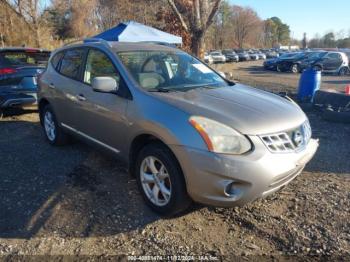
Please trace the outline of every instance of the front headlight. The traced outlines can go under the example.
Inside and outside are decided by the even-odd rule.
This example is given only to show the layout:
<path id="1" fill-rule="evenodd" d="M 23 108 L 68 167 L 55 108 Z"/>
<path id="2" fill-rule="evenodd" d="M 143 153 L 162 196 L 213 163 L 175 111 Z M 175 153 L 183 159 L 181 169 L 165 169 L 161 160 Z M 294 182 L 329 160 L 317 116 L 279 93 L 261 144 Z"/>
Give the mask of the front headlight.
<path id="1" fill-rule="evenodd" d="M 232 128 L 225 125 L 216 121 L 203 117 L 197 116 L 193 116 L 188 120 L 191 124 L 199 133 L 205 142 L 208 148 L 208 150 L 216 153 L 233 154 L 241 154 L 245 153 L 251 149 L 251 144 L 249 140 L 244 136 Z"/>

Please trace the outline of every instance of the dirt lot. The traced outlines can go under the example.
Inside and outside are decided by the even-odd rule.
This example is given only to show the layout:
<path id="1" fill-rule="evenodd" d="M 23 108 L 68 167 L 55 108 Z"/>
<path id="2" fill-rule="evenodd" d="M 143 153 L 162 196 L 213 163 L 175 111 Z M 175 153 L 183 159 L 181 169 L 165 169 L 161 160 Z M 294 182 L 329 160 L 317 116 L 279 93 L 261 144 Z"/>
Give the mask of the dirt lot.
<path id="1" fill-rule="evenodd" d="M 208 255 L 202 259 L 215 257 L 227 260 L 238 258 L 255 260 L 279 258 L 283 255 L 294 255 L 289 259 L 312 260 L 319 256 L 330 256 L 334 259 L 350 260 L 350 152 L 349 148 L 350 134 L 350 125 L 328 123 L 322 120 L 315 111 L 308 113 L 315 137 L 320 139 L 320 147 L 317 154 L 301 175 L 282 191 L 264 200 L 257 201 L 243 208 L 223 209 L 196 205 L 187 213 L 177 218 L 160 218 L 144 205 L 136 187 L 136 182 L 127 174 L 125 166 L 87 146 L 77 142 L 69 146 L 58 148 L 51 147 L 44 140 L 36 113 L 7 116 L 0 121 L 0 255 L 94 255 L 98 256 L 119 255 L 191 255 L 198 259 L 198 255 Z M 267 89 L 295 91 L 297 76 L 289 74 L 278 74 L 262 72 L 256 62 L 227 65 L 223 71 L 232 71 L 235 78 L 241 82 Z M 350 78 L 324 77 L 323 88 L 340 88 Z"/>

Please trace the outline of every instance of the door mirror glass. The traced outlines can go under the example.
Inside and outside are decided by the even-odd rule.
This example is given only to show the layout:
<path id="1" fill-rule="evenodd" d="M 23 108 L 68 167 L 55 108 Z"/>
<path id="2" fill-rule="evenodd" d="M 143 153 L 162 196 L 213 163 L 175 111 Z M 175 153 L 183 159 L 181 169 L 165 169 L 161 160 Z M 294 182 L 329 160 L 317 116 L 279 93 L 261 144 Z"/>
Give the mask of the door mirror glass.
<path id="1" fill-rule="evenodd" d="M 114 78 L 110 77 L 94 77 L 92 81 L 92 87 L 95 92 L 112 93 L 113 93 L 117 92 L 119 87 L 116 80 Z"/>

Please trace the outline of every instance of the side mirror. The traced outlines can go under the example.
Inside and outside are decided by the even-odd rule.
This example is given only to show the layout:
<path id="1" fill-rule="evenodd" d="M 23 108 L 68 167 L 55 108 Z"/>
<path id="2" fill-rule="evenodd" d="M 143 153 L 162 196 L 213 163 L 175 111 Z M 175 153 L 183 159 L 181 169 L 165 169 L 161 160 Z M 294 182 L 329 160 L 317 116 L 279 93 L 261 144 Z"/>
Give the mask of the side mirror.
<path id="1" fill-rule="evenodd" d="M 95 92 L 112 93 L 118 91 L 119 87 L 118 84 L 114 78 L 105 76 L 107 77 L 97 77 L 93 78 L 92 83 L 92 88 Z"/>

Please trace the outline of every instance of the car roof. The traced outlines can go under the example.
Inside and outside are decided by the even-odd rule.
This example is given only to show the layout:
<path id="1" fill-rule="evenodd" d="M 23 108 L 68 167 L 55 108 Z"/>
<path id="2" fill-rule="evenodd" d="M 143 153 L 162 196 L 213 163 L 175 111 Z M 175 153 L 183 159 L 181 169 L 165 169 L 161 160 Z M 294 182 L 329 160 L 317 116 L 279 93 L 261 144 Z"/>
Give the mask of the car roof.
<path id="1" fill-rule="evenodd" d="M 56 51 L 56 52 L 72 48 L 85 47 L 104 47 L 110 49 L 115 52 L 139 51 L 170 51 L 174 52 L 179 51 L 183 52 L 182 50 L 160 43 L 146 43 L 138 42 L 140 43 L 128 42 L 109 42 L 105 41 L 103 42 L 87 42 L 76 44 L 70 44 L 63 47 L 57 50 Z"/>

